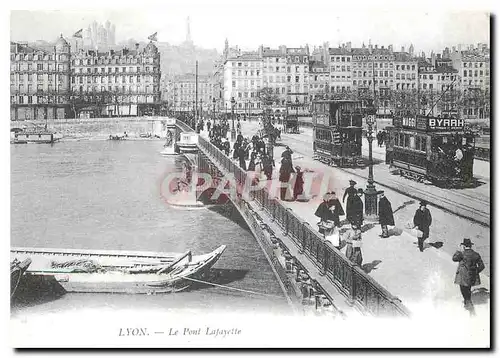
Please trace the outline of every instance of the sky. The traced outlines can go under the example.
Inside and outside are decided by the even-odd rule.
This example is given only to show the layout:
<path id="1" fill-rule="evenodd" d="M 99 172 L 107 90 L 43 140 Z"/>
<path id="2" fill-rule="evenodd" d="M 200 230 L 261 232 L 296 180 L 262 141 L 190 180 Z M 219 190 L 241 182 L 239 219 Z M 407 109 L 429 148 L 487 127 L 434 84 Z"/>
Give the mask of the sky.
<path id="1" fill-rule="evenodd" d="M 417 7 L 384 0 L 373 2 L 357 1 L 353 7 L 339 7 L 339 2 L 317 0 L 299 1 L 264 0 L 208 1 L 189 0 L 181 1 L 165 0 L 160 2 L 145 0 L 138 2 L 119 1 L 121 8 L 111 8 L 108 2 L 88 0 L 84 6 L 63 2 L 44 9 L 19 10 L 11 11 L 10 22 L 10 38 L 14 41 L 55 40 L 61 33 L 68 38 L 79 29 L 88 27 L 93 20 L 103 23 L 108 20 L 115 24 L 117 41 L 133 38 L 139 41 L 146 41 L 148 35 L 157 32 L 159 41 L 180 44 L 186 38 L 186 17 L 190 17 L 192 39 L 197 46 L 222 50 L 227 37 L 230 46 L 238 45 L 242 49 L 255 49 L 260 45 L 276 47 L 282 44 L 292 47 L 308 44 L 312 48 L 328 40 L 331 48 L 348 41 L 355 47 L 365 44 L 371 39 L 372 43 L 387 46 L 391 43 L 398 52 L 402 46 L 408 47 L 412 42 L 418 51 L 440 51 L 446 46 L 450 47 L 459 43 L 489 43 L 489 17 L 487 6 L 480 9 L 460 7 L 460 1 L 454 3 L 454 8 L 425 7 L 426 0 L 420 0 Z"/>

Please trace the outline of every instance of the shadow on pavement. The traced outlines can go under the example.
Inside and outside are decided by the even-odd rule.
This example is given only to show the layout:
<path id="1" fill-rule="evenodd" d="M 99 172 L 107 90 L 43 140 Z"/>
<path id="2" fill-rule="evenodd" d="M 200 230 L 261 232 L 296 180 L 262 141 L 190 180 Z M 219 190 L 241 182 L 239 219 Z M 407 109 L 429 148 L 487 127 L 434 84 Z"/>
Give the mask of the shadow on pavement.
<path id="1" fill-rule="evenodd" d="M 376 224 L 372 223 L 367 223 L 369 224 L 364 224 L 361 229 L 361 230 L 363 233 L 367 231 L 368 231 L 376 226 Z"/>
<path id="2" fill-rule="evenodd" d="M 430 243 L 429 244 L 430 246 L 436 248 L 436 249 L 440 249 L 443 245 L 443 242 L 439 241 L 436 242 Z"/>
<path id="3" fill-rule="evenodd" d="M 473 291 L 472 292 L 472 300 L 473 304 L 479 305 L 483 304 L 487 304 L 490 298 L 490 292 L 485 288 L 480 288 Z"/>
<path id="4" fill-rule="evenodd" d="M 379 260 L 373 260 L 371 263 L 363 264 L 361 268 L 365 273 L 369 273 L 373 270 L 376 269 L 376 265 L 377 266 L 383 261 Z"/>
<path id="5" fill-rule="evenodd" d="M 394 210 L 393 209 L 393 214 L 400 210 L 404 209 L 406 207 L 415 203 L 417 201 L 413 200 L 408 200 L 410 201 L 405 201 L 404 203 Z"/>

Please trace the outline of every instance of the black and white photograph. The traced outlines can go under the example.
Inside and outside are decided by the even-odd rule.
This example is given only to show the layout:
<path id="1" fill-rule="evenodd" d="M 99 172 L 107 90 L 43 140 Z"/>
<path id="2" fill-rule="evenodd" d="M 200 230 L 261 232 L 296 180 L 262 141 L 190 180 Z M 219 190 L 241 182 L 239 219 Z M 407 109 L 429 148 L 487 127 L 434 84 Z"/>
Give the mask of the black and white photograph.
<path id="1" fill-rule="evenodd" d="M 463 1 L 444 9 L 429 1 L 407 3 L 387 1 L 346 4 L 318 0 L 306 1 L 148 1 L 140 2 L 43 2 L 26 6 L 12 4 L 5 17 L 10 41 L 10 111 L 4 93 L 5 114 L 10 113 L 10 147 L 5 137 L 5 199 L 5 244 L 10 246 L 10 287 L 9 344 L 13 348 L 491 348 L 491 207 L 493 198 L 491 62 L 492 2 L 478 1 L 478 8 L 466 8 Z"/>

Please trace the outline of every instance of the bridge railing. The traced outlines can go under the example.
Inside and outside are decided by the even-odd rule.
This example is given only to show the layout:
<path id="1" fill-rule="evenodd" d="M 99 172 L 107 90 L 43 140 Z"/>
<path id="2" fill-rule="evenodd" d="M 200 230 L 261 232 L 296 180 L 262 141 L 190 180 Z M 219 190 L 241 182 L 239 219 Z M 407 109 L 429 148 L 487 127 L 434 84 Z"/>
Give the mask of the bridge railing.
<path id="1" fill-rule="evenodd" d="M 296 215 L 290 208 L 286 208 L 282 203 L 265 188 L 250 191 L 250 198 L 255 200 L 272 219 L 276 223 L 280 226 L 284 234 L 290 237 L 297 246 L 300 252 L 304 253 L 318 268 L 348 299 L 351 303 L 359 305 L 372 314 L 379 316 L 387 315 L 392 316 L 410 316 L 409 312 L 398 298 L 394 296 L 369 276 L 358 266 L 349 261 L 339 250 L 334 247 L 307 223 Z M 248 188 L 250 176 L 222 152 L 203 137 L 199 137 L 198 144 L 199 148 L 213 159 L 228 173 L 233 174 L 236 181 L 239 186 Z"/>

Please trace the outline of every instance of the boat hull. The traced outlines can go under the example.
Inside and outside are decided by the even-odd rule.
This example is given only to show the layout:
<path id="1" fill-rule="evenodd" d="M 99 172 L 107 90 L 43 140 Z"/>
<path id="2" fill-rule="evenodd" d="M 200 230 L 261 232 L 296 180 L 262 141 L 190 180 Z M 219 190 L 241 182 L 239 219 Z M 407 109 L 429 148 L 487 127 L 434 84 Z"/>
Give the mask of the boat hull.
<path id="1" fill-rule="evenodd" d="M 124 261 L 120 262 L 119 270 L 108 266 L 106 272 L 64 272 L 64 269 L 54 269 L 48 268 L 44 270 L 40 269 L 40 263 L 26 274 L 34 276 L 42 276 L 55 281 L 68 293 L 101 293 L 134 294 L 157 294 L 177 292 L 186 290 L 191 284 L 190 278 L 203 279 L 211 268 L 218 260 L 227 246 L 223 245 L 206 255 L 193 256 L 190 260 L 181 255 L 181 260 L 177 262 L 171 259 L 172 265 L 167 273 L 131 273 L 123 271 Z M 165 258 L 172 258 L 170 253 L 155 258 L 156 262 L 163 258 L 161 267 L 166 267 Z M 148 253 L 139 253 L 143 257 L 152 258 Z M 125 256 L 118 259 L 126 260 Z M 15 249 L 18 253 L 22 249 Z M 100 251 L 100 256 L 105 252 Z"/>

